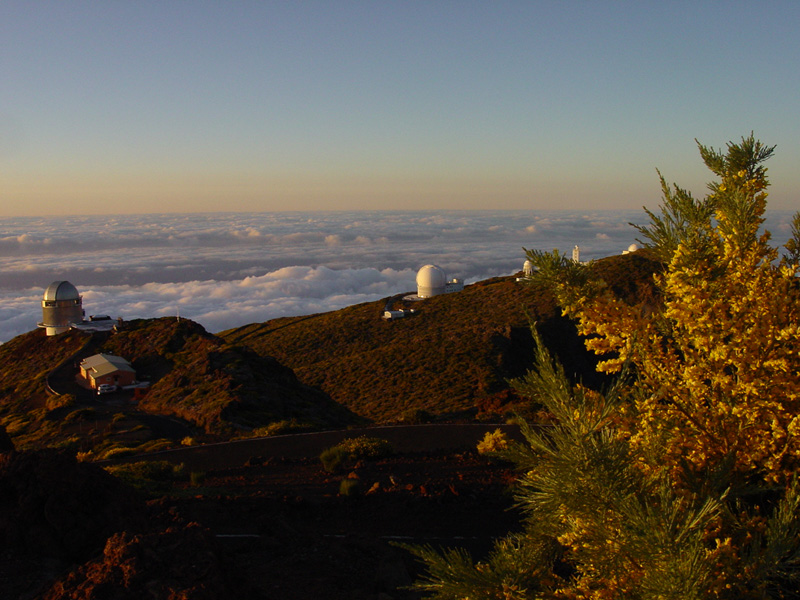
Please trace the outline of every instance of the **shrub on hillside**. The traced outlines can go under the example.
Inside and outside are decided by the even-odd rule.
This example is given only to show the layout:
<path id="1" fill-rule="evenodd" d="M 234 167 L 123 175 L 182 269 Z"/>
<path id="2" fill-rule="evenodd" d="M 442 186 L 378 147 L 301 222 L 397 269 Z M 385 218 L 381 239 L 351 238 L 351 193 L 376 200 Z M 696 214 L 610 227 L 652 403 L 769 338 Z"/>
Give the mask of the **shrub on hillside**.
<path id="1" fill-rule="evenodd" d="M 354 497 L 360 495 L 361 491 L 361 482 L 358 478 L 352 477 L 348 477 L 341 480 L 339 488 L 339 495 L 346 497 Z"/>
<path id="2" fill-rule="evenodd" d="M 308 423 L 301 422 L 294 418 L 291 418 L 271 423 L 265 426 L 259 427 L 252 431 L 252 437 L 264 437 L 291 434 L 317 430 L 318 426 Z"/>
<path id="3" fill-rule="evenodd" d="M 496 431 L 486 433 L 481 441 L 477 445 L 477 450 L 479 454 L 486 455 L 495 455 L 508 449 L 509 442 L 508 437 L 499 429 L 494 430 Z"/>
<path id="4" fill-rule="evenodd" d="M 422 424 L 429 423 L 433 420 L 433 416 L 429 411 L 419 408 L 415 408 L 405 412 L 401 420 L 403 423 L 414 424 Z"/>
<path id="5" fill-rule="evenodd" d="M 800 574 L 800 422 L 800 213 L 793 218 L 792 235 L 781 254 L 761 227 L 766 206 L 767 170 L 762 164 L 774 151 L 751 136 L 721 152 L 699 145 L 702 160 L 719 179 L 708 186 L 711 193 L 701 200 L 661 179 L 664 201 L 660 215 L 648 211 L 652 224 L 638 228 L 649 250 L 663 261 L 664 269 L 654 280 L 661 294 L 634 302 L 583 265 L 559 253 L 527 252 L 537 269 L 532 277 L 551 286 L 565 313 L 575 319 L 588 347 L 600 356 L 599 371 L 614 374 L 613 384 L 601 392 L 571 381 L 533 327 L 537 350 L 533 369 L 514 386 L 522 394 L 543 405 L 553 417 L 549 428 L 520 425 L 526 443 L 511 443 L 503 455 L 517 464 L 516 500 L 525 513 L 524 529 L 498 541 L 486 560 L 477 563 L 464 551 L 409 548 L 426 563 L 427 572 L 414 588 L 440 600 L 463 598 L 542 598 L 551 600 L 696 599 L 732 600 L 798 597 Z"/>
<path id="6" fill-rule="evenodd" d="M 186 479 L 184 464 L 176 465 L 164 460 L 160 461 L 145 461 L 108 466 L 104 467 L 107 472 L 133 486 L 139 489 L 151 489 L 161 487 L 163 484 Z"/>
<path id="7" fill-rule="evenodd" d="M 363 436 L 355 438 L 347 438 L 335 446 L 326 449 L 321 453 L 320 458 L 324 469 L 329 472 L 333 472 L 350 464 L 355 461 L 366 459 L 376 459 L 385 457 L 393 454 L 394 448 L 386 439 Z"/>
<path id="8" fill-rule="evenodd" d="M 51 412 L 55 410 L 72 406 L 75 404 L 76 400 L 75 396 L 71 394 L 64 394 L 62 395 L 48 396 L 45 406 L 47 412 Z"/>

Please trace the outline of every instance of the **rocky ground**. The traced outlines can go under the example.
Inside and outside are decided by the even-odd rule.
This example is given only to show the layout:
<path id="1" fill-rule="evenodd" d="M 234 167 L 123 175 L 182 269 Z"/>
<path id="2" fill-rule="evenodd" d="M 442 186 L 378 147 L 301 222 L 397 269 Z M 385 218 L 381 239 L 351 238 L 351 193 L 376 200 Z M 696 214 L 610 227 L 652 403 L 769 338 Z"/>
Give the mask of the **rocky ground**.
<path id="1" fill-rule="evenodd" d="M 49 451 L 34 453 L 6 452 L 0 456 L 0 538 L 3 549 L 0 558 L 0 589 L 4 598 L 110 598 L 397 599 L 419 597 L 405 588 L 422 573 L 412 556 L 395 542 L 465 547 L 479 557 L 489 549 L 493 539 L 519 527 L 519 517 L 507 488 L 515 476 L 508 466 L 476 455 L 471 437 L 464 446 L 401 452 L 385 459 L 355 463 L 339 473 L 326 473 L 315 454 L 300 457 L 295 449 L 282 454 L 274 442 L 270 451 L 224 465 L 210 463 L 202 476 L 196 470 L 195 482 L 176 483 L 162 498 L 146 500 L 94 465 L 77 463 L 68 456 Z M 341 479 L 355 480 L 350 494 L 340 495 Z M 436 431 L 420 429 L 427 440 Z"/>

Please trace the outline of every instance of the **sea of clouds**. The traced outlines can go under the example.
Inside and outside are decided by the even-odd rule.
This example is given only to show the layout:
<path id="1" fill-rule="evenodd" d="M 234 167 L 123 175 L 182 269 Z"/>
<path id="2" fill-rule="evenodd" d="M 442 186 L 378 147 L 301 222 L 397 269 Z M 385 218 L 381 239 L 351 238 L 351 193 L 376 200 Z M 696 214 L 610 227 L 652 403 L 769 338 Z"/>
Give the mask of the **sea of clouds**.
<path id="1" fill-rule="evenodd" d="M 197 321 L 212 332 L 279 317 L 317 313 L 416 290 L 415 277 L 420 266 L 432 263 L 443 267 L 448 277 L 461 277 L 467 284 L 491 277 L 517 273 L 524 262 L 523 248 L 568 252 L 579 244 L 582 261 L 620 253 L 636 241 L 637 232 L 629 223 L 647 223 L 644 211 L 484 211 L 431 212 L 221 213 L 59 217 L 0 218 L 0 343 L 33 329 L 41 318 L 41 299 L 45 288 L 54 280 L 69 280 L 80 290 L 86 315 L 101 314 L 128 319 L 178 315 Z M 781 243 L 789 237 L 791 213 L 769 214 L 767 225 Z"/>

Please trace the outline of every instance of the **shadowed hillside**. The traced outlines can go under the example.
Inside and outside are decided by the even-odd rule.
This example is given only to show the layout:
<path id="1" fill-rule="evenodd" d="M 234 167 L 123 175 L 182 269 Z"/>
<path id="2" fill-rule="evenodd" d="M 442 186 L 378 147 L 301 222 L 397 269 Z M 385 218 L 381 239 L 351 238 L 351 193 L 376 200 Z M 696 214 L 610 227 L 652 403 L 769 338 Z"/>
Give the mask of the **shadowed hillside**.
<path id="1" fill-rule="evenodd" d="M 270 431 L 341 428 L 359 421 L 346 409 L 334 403 L 327 395 L 300 382 L 290 369 L 247 348 L 228 345 L 192 321 L 164 318 L 131 321 L 119 332 L 90 335 L 72 332 L 48 338 L 41 329 L 18 337 L 0 346 L 3 368 L 0 372 L 0 421 L 19 448 L 64 447 L 101 457 L 154 450 L 179 444 L 184 437 L 212 440 L 225 439 L 271 427 Z M 151 381 L 151 387 L 143 396 L 127 390 L 100 397 L 74 382 L 80 358 L 99 352 L 120 355 L 131 361 L 140 379 Z M 48 394 L 46 385 L 48 378 L 61 395 Z"/>
<path id="2" fill-rule="evenodd" d="M 472 416 L 481 412 L 503 412 L 503 404 L 514 399 L 508 390 L 507 379 L 521 375 L 531 366 L 532 342 L 527 318 L 537 322 L 548 346 L 562 360 L 568 373 L 574 374 L 589 384 L 596 385 L 595 358 L 585 351 L 572 323 L 563 317 L 547 290 L 518 283 L 513 276 L 491 279 L 467 286 L 463 292 L 438 296 L 421 301 L 397 301 L 394 307 L 414 308 L 417 312 L 409 317 L 388 321 L 381 318 L 386 300 L 353 306 L 334 312 L 291 318 L 282 318 L 225 331 L 218 335 L 231 343 L 244 344 L 292 368 L 300 379 L 327 392 L 332 398 L 362 416 L 380 423 L 411 419 L 421 411 L 444 417 Z M 639 253 L 600 260 L 594 266 L 619 294 L 634 296 L 652 293 L 652 273 L 657 266 Z"/>
<path id="3" fill-rule="evenodd" d="M 139 373 L 149 378 L 152 384 L 148 392 L 139 402 L 139 408 L 147 413 L 176 416 L 209 433 L 230 435 L 238 429 L 247 430 L 286 420 L 293 420 L 313 429 L 342 427 L 354 422 L 353 416 L 346 410 L 336 405 L 324 394 L 301 383 L 292 371 L 272 358 L 260 356 L 248 348 L 228 345 L 195 322 L 168 318 L 132 321 L 101 347 L 104 352 L 127 357 Z"/>

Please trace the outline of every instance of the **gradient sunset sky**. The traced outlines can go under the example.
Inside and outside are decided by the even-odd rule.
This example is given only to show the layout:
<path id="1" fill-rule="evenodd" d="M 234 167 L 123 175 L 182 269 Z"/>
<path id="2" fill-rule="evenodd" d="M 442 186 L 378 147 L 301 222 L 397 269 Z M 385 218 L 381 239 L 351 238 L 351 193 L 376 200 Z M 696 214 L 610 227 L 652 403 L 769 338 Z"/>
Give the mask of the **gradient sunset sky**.
<path id="1" fill-rule="evenodd" d="M 770 163 L 771 209 L 800 209 L 800 2 L 542 1 L 497 2 L 443 1 L 138 1 L 53 2 L 6 0 L 0 4 L 0 216 L 217 211 L 399 209 L 603 209 L 656 207 L 660 192 L 656 171 L 700 195 L 711 176 L 701 164 L 693 139 L 718 148 L 749 133 L 778 148 Z"/>

